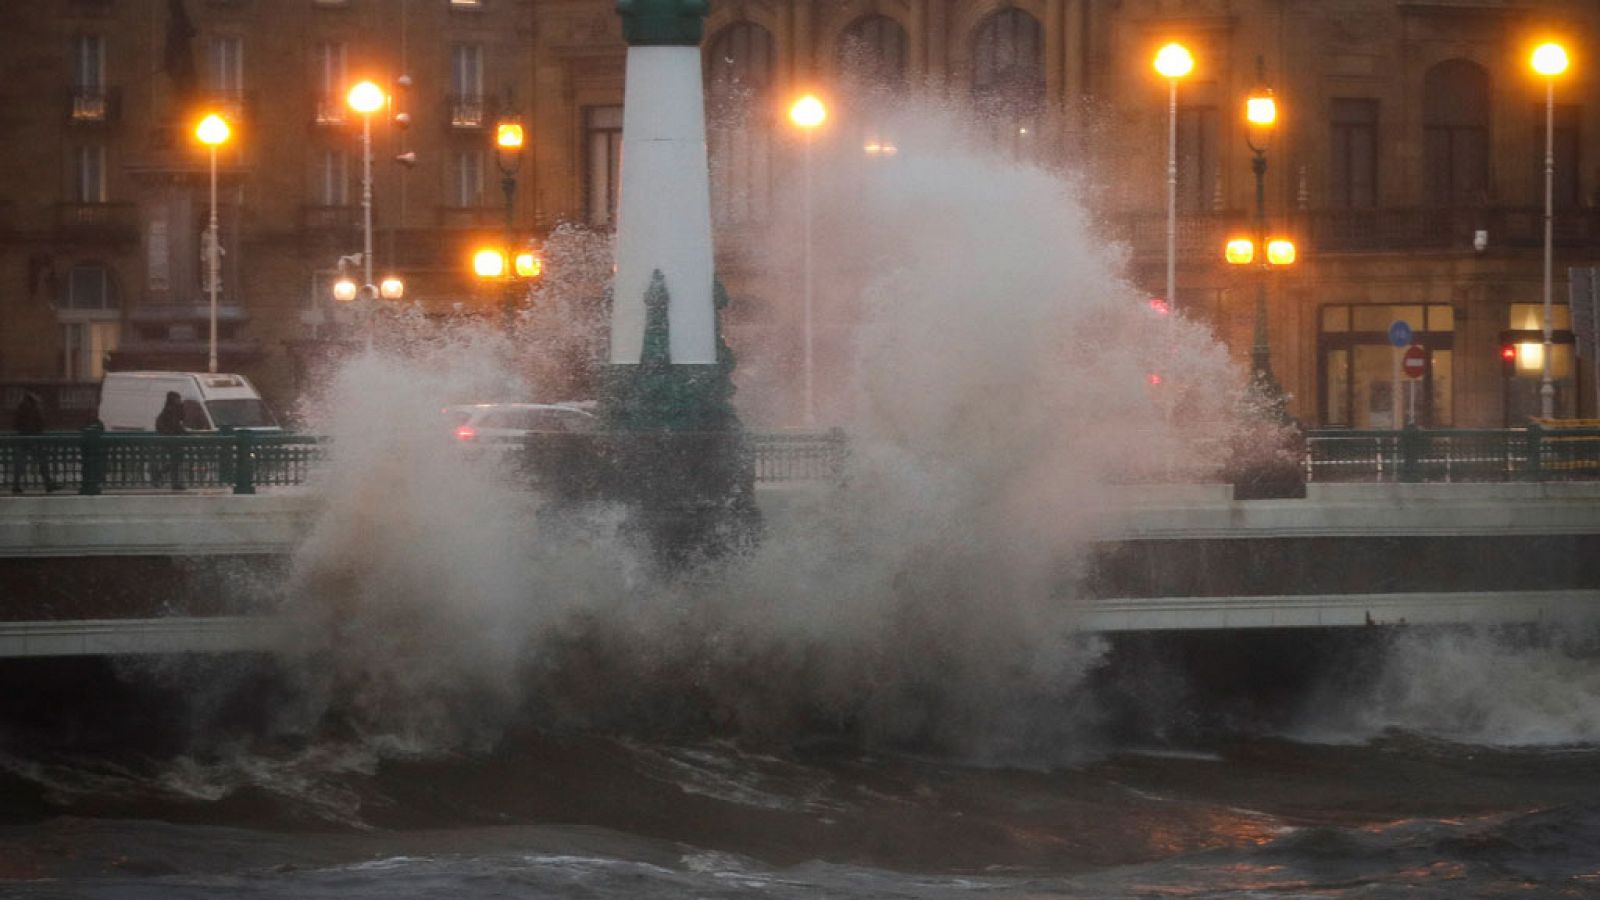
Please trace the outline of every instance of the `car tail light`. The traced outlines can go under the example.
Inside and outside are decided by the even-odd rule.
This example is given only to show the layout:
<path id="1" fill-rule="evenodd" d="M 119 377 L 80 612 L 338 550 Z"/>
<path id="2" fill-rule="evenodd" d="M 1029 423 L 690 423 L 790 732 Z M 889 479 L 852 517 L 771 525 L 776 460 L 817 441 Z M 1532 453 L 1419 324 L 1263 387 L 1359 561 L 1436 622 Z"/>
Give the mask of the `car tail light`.
<path id="1" fill-rule="evenodd" d="M 465 441 L 470 441 L 476 439 L 476 431 L 472 426 L 463 424 L 455 430 L 455 434 L 458 440 Z"/>

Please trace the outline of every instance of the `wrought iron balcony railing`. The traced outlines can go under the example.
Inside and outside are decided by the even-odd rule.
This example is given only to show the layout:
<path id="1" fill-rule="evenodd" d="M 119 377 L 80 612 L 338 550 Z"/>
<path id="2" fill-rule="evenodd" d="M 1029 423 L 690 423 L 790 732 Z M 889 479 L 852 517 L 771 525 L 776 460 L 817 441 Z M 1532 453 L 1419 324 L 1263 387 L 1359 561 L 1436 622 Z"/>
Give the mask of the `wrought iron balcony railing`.
<path id="1" fill-rule="evenodd" d="M 485 127 L 489 118 L 488 105 L 484 96 L 480 94 L 468 94 L 447 96 L 448 118 L 451 128 L 462 129 L 475 129 Z"/>
<path id="2" fill-rule="evenodd" d="M 100 86 L 76 86 L 69 89 L 67 101 L 67 116 L 72 123 L 94 124 L 102 124 L 116 121 L 120 114 L 120 93 L 117 89 Z"/>
<path id="3" fill-rule="evenodd" d="M 137 205 L 130 203 L 59 203 L 56 207 L 56 228 L 59 235 L 67 239 L 106 241 L 134 241 L 138 239 Z"/>

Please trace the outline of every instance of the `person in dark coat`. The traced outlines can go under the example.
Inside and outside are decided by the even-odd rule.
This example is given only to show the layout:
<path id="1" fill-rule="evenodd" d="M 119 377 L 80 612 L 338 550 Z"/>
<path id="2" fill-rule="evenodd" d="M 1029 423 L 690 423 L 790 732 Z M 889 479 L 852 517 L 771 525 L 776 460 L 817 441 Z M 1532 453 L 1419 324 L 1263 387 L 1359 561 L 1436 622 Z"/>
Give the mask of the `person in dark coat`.
<path id="1" fill-rule="evenodd" d="M 59 489 L 60 485 L 51 478 L 47 450 L 42 441 L 24 441 L 17 449 L 13 461 L 13 493 L 22 493 L 22 482 L 29 463 L 35 464 L 48 493 Z M 14 414 L 14 427 L 17 434 L 24 436 L 41 436 L 44 431 L 44 418 L 38 396 L 31 391 L 26 391 Z"/>
<path id="2" fill-rule="evenodd" d="M 166 395 L 165 403 L 155 422 L 155 429 L 159 434 L 173 436 L 186 434 L 182 398 L 176 391 L 169 391 Z M 185 487 L 182 481 L 183 451 L 181 446 L 174 446 L 168 452 L 169 467 L 172 489 L 184 491 Z"/>

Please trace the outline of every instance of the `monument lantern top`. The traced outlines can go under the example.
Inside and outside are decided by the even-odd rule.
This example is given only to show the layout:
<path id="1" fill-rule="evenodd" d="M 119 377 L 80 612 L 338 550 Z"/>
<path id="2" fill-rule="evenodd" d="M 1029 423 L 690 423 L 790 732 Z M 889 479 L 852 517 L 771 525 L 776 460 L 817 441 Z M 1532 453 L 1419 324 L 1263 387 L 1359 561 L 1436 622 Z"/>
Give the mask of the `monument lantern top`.
<path id="1" fill-rule="evenodd" d="M 617 10 L 622 19 L 624 38 L 630 46 L 698 46 L 702 40 L 704 19 L 709 11 L 709 0 L 617 0 Z"/>

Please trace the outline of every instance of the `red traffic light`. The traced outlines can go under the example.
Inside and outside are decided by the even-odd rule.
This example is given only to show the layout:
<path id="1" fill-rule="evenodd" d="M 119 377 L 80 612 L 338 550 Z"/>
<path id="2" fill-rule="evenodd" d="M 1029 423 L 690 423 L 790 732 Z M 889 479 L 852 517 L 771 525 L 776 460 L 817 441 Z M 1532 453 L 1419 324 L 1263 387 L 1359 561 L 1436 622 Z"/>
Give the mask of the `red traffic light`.
<path id="1" fill-rule="evenodd" d="M 1148 307 L 1156 314 L 1164 316 L 1170 314 L 1171 310 L 1169 303 L 1163 298 L 1156 297 L 1148 300 Z"/>
<path id="2" fill-rule="evenodd" d="M 1152 372 L 1147 375 L 1147 381 L 1150 386 L 1160 386 L 1163 382 L 1162 375 Z"/>
<path id="3" fill-rule="evenodd" d="M 1503 365 L 1503 371 L 1506 376 L 1514 376 L 1516 368 L 1518 354 L 1516 346 L 1512 344 L 1507 344 L 1502 346 L 1501 353 L 1500 353 Z"/>

